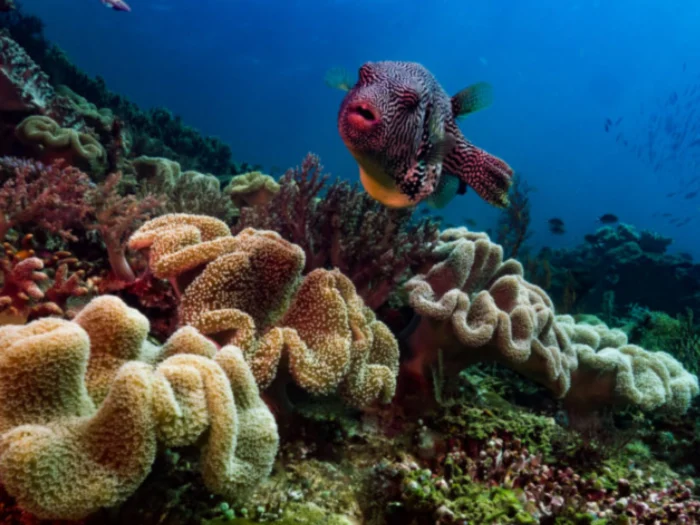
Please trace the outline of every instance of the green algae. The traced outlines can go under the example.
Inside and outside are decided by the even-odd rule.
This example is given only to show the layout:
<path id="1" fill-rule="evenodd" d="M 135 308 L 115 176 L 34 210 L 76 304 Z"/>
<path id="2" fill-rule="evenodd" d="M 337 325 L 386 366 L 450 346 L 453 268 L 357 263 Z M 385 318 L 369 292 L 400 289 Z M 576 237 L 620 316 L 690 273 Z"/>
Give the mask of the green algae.
<path id="1" fill-rule="evenodd" d="M 484 440 L 496 435 L 506 434 L 519 438 L 530 451 L 535 452 L 548 456 L 552 455 L 552 443 L 555 437 L 563 432 L 562 428 L 558 426 L 553 418 L 531 413 L 521 410 L 502 399 L 491 408 L 473 406 L 457 405 L 448 409 L 438 422 L 440 428 L 446 435 L 460 435 L 476 440 Z"/>
<path id="2" fill-rule="evenodd" d="M 291 503 L 285 508 L 283 516 L 280 519 L 272 521 L 265 520 L 266 524 L 273 525 L 353 525 L 352 521 L 345 517 L 337 514 L 333 514 L 312 503 Z M 261 522 L 252 520 L 248 518 L 239 518 L 224 516 L 208 520 L 203 521 L 201 525 L 254 525 Z"/>

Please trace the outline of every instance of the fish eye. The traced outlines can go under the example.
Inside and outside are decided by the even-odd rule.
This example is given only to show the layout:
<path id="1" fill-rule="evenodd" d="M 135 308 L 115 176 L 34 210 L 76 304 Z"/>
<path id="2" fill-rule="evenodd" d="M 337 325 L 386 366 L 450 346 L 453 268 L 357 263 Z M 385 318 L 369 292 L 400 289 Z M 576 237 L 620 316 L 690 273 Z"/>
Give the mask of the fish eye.
<path id="1" fill-rule="evenodd" d="M 410 88 L 401 88 L 396 91 L 399 105 L 405 109 L 410 110 L 417 108 L 420 102 L 420 97 L 419 93 L 415 90 Z"/>
<path id="2" fill-rule="evenodd" d="M 359 70 L 359 78 L 360 82 L 365 83 L 370 82 L 373 77 L 372 67 L 368 64 L 364 64 Z"/>

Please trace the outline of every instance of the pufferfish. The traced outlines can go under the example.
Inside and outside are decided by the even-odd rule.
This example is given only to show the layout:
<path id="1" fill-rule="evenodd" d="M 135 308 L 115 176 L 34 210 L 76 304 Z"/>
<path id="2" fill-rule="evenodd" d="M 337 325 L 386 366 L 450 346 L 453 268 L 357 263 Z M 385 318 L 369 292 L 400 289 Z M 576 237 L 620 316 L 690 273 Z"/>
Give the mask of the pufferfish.
<path id="1" fill-rule="evenodd" d="M 457 118 L 487 107 L 491 100 L 491 86 L 485 83 L 475 84 L 450 97 L 431 73 L 421 64 L 409 62 L 383 61 L 364 64 L 359 70 L 359 80 L 353 85 L 339 68 L 326 74 L 327 85 L 347 91 L 338 115 L 338 128 L 343 141 L 359 165 L 362 185 L 371 197 L 390 208 L 405 208 L 425 202 L 435 207 L 442 208 L 457 194 L 464 194 L 469 185 L 486 201 L 498 207 L 507 207 L 513 171 L 507 163 L 470 143 L 463 135 L 456 123 Z"/>

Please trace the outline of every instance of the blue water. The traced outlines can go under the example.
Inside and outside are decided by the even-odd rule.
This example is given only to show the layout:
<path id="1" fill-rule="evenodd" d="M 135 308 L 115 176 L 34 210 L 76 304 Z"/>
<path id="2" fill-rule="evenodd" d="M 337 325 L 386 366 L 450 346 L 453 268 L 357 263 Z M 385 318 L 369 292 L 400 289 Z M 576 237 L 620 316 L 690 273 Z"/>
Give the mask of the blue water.
<path id="1" fill-rule="evenodd" d="M 700 5 L 697 1 L 583 0 L 494 1 L 440 0 L 131 0 L 132 13 L 113 12 L 96 0 L 24 0 L 25 11 L 39 15 L 46 23 L 46 35 L 64 48 L 83 70 L 104 77 L 112 90 L 123 93 L 142 106 L 164 105 L 206 134 L 217 135 L 231 145 L 236 160 L 285 168 L 299 163 L 308 150 L 319 154 L 330 173 L 357 181 L 357 168 L 338 136 L 334 122 L 343 93 L 329 89 L 323 83 L 324 72 L 331 66 L 343 66 L 354 72 L 366 60 L 413 60 L 425 64 L 451 93 L 482 79 L 495 85 L 495 104 L 489 109 L 470 117 L 462 125 L 468 139 L 506 160 L 538 190 L 532 195 L 534 244 L 560 247 L 575 245 L 596 226 L 595 217 L 612 211 L 626 222 L 675 238 L 674 249 L 700 254 L 700 199 L 666 198 L 664 194 L 678 190 L 698 170 L 683 159 L 657 173 L 603 129 L 604 119 L 622 117 L 626 136 L 647 136 L 648 117 L 639 112 L 700 78 Z M 472 194 L 454 201 L 444 214 L 448 222 L 474 217 L 483 228 L 493 225 L 497 213 Z M 545 221 L 554 215 L 566 221 L 567 235 L 555 237 L 548 232 Z M 678 229 L 652 213 L 656 212 L 695 217 L 690 223 Z"/>

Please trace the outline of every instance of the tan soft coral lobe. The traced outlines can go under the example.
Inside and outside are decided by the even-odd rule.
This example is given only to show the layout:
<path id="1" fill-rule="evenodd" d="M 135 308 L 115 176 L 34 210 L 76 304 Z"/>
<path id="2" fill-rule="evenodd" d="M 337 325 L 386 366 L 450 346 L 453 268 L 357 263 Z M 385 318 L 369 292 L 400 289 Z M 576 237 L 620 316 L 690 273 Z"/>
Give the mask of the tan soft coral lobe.
<path id="1" fill-rule="evenodd" d="M 222 344 L 232 343 L 241 347 L 261 388 L 268 388 L 278 375 L 278 368 L 283 364 L 289 367 L 289 376 L 301 387 L 313 394 L 324 395 L 339 392 L 353 405 L 366 406 L 378 399 L 387 403 L 394 395 L 398 365 L 398 344 L 389 331 L 364 304 L 351 281 L 338 271 L 318 269 L 304 277 L 305 256 L 303 250 L 274 232 L 247 228 L 234 237 L 224 233 L 223 227 L 211 236 L 197 231 L 200 225 L 209 227 L 211 221 L 202 217 L 165 216 L 145 224 L 130 241 L 132 248 L 150 248 L 150 263 L 159 276 L 176 280 L 181 291 L 180 324 L 193 326 Z"/>
<path id="2" fill-rule="evenodd" d="M 419 376 L 436 361 L 441 350 L 449 369 L 458 370 L 479 361 L 498 361 L 549 388 L 573 410 L 594 410 L 606 405 L 636 405 L 648 411 L 663 406 L 679 412 L 687 411 L 691 398 L 698 394 L 698 380 L 669 355 L 662 352 L 651 352 L 627 343 L 627 339 L 621 331 L 608 329 L 605 325 L 591 326 L 577 324 L 569 316 L 556 316 L 552 302 L 544 290 L 524 280 L 522 266 L 514 260 L 504 261 L 501 247 L 491 242 L 485 234 L 474 234 L 462 228 L 444 231 L 435 252 L 438 262 L 406 283 L 410 304 L 421 318 L 409 341 L 413 355 L 405 368 Z"/>
<path id="3" fill-rule="evenodd" d="M 113 297 L 103 297 L 88 305 L 81 315 L 80 323 L 45 318 L 22 327 L 10 326 L 0 328 L 0 340 L 9 346 L 0 356 L 0 476 L 6 489 L 23 508 L 45 519 L 80 519 L 103 507 L 119 505 L 135 491 L 149 473 L 154 460 L 158 443 L 164 446 L 200 446 L 202 450 L 201 472 L 207 488 L 232 500 L 240 500 L 271 472 L 278 445 L 277 428 L 272 414 L 260 398 L 255 380 L 239 349 L 228 346 L 216 353 L 214 345 L 190 327 L 181 327 L 162 348 L 143 353 L 148 324 L 143 322 L 142 316 Z M 91 367 L 100 387 L 94 400 L 88 394 Z M 90 341 L 94 336 L 96 353 L 90 354 Z"/>
<path id="4" fill-rule="evenodd" d="M 275 195 L 280 191 L 280 185 L 270 176 L 257 171 L 253 171 L 233 177 L 228 185 L 223 191 L 230 196 L 232 201 L 236 207 L 240 208 L 248 206 L 255 206 L 264 205 L 270 202 Z"/>

